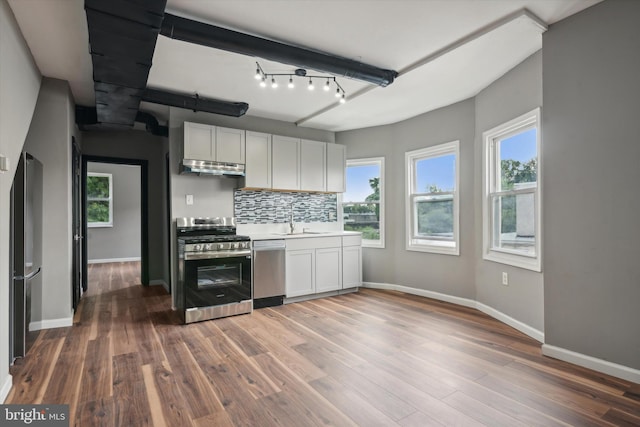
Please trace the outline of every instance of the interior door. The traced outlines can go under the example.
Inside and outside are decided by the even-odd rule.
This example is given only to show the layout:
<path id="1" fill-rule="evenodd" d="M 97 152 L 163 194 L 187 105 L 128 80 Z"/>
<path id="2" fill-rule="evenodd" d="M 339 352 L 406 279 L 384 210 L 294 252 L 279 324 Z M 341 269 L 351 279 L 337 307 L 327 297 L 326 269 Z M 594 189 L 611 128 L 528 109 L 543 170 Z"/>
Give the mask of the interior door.
<path id="1" fill-rule="evenodd" d="M 77 307 L 82 293 L 81 288 L 86 292 L 86 284 L 83 280 L 84 276 L 83 271 L 84 270 L 82 245 L 83 233 L 82 208 L 82 184 L 81 151 L 74 137 L 72 137 L 72 203 L 73 207 L 72 220 L 73 233 L 72 252 L 72 259 L 73 278 L 72 282 L 73 304 L 74 311 Z"/>

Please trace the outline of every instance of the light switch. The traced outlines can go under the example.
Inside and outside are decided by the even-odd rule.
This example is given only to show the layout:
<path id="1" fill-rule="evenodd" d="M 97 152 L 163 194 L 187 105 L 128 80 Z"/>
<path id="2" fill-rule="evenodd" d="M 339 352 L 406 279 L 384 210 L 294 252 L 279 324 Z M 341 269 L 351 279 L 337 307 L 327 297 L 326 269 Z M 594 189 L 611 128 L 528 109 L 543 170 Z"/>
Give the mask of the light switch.
<path id="1" fill-rule="evenodd" d="M 190 194 L 186 195 L 186 204 L 189 205 L 193 205 L 194 201 L 194 196 Z"/>
<path id="2" fill-rule="evenodd" d="M 4 172 L 9 171 L 9 167 L 10 167 L 9 163 L 9 159 L 3 155 L 0 155 L 0 172 Z"/>

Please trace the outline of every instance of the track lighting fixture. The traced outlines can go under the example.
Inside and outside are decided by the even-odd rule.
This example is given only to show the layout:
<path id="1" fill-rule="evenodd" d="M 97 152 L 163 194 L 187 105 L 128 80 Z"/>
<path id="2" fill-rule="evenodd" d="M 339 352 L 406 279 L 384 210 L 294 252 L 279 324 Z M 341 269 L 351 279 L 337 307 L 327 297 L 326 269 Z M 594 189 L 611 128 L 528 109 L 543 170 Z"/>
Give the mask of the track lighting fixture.
<path id="1" fill-rule="evenodd" d="M 309 78 L 307 87 L 309 91 L 313 91 L 315 87 L 312 79 L 326 79 L 326 82 L 323 86 L 323 91 L 330 92 L 332 83 L 335 84 L 336 88 L 335 96 L 341 104 L 346 102 L 346 94 L 344 90 L 340 85 L 335 77 L 323 75 L 307 75 L 307 71 L 303 69 L 297 69 L 292 73 L 265 73 L 257 61 L 255 78 L 260 81 L 259 85 L 262 87 L 266 87 L 268 78 L 270 79 L 272 88 L 276 89 L 278 84 L 275 78 L 277 76 L 284 76 L 288 77 L 288 88 L 292 89 L 295 87 L 294 82 L 294 77 Z"/>

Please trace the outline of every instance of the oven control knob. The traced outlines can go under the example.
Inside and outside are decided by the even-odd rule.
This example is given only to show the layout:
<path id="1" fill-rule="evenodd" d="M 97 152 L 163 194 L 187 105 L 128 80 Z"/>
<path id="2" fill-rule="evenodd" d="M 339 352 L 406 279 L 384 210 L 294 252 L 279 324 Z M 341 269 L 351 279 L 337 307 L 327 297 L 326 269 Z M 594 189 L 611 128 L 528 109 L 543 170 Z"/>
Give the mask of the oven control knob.
<path id="1" fill-rule="evenodd" d="M 198 244 L 197 244 L 195 245 L 194 246 L 194 250 L 198 251 L 202 250 L 202 245 Z"/>
<path id="2" fill-rule="evenodd" d="M 224 249 L 224 245 L 223 243 L 219 243 L 218 245 L 218 249 Z"/>
<path id="3" fill-rule="evenodd" d="M 212 245 L 211 244 L 208 244 L 204 245 L 204 248 L 206 251 L 210 251 L 212 249 Z"/>

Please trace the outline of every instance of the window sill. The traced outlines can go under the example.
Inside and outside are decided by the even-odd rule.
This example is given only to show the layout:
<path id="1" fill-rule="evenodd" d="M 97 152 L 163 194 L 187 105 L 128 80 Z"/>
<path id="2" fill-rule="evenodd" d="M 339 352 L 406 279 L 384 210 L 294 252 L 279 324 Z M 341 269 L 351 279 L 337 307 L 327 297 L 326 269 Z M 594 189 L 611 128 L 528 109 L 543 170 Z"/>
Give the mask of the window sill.
<path id="1" fill-rule="evenodd" d="M 373 241 L 368 241 L 363 239 L 362 242 L 362 247 L 365 248 L 369 248 L 384 249 L 385 247 L 384 243 L 383 242 Z"/>
<path id="2" fill-rule="evenodd" d="M 531 257 L 514 254 L 506 253 L 490 250 L 489 252 L 484 254 L 483 259 L 485 260 L 512 266 L 537 272 L 541 272 L 540 257 Z"/>
<path id="3" fill-rule="evenodd" d="M 432 253 L 438 254 L 459 256 L 459 249 L 458 245 L 454 242 L 426 241 L 426 240 L 419 243 L 415 240 L 409 241 L 406 246 L 406 251 L 412 251 Z"/>
<path id="4" fill-rule="evenodd" d="M 107 223 L 88 223 L 87 226 L 89 228 L 113 228 L 113 224 Z"/>

